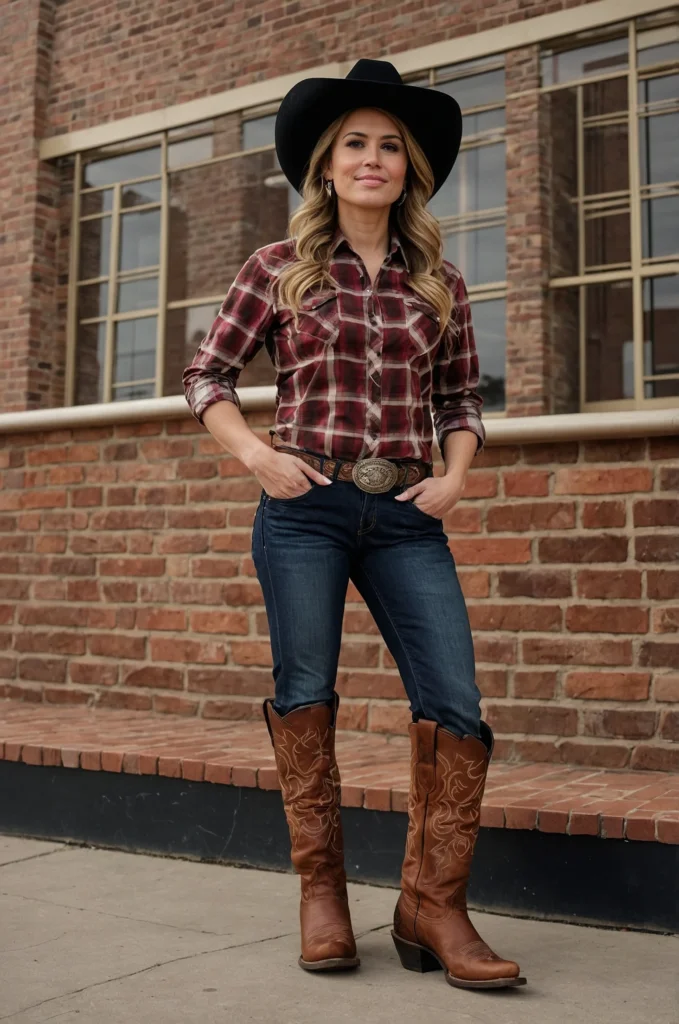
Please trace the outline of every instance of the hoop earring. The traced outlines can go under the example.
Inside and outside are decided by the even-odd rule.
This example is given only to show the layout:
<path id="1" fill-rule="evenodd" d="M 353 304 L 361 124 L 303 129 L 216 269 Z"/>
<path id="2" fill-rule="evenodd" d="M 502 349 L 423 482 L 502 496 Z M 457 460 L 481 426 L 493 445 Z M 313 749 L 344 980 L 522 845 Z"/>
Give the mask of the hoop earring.
<path id="1" fill-rule="evenodd" d="M 334 189 L 334 184 L 333 179 L 329 179 L 325 181 L 325 187 L 328 197 L 332 198 L 333 193 Z"/>
<path id="2" fill-rule="evenodd" d="M 399 207 L 403 205 L 407 196 L 407 190 L 404 188 L 402 195 L 398 202 L 395 204 Z"/>

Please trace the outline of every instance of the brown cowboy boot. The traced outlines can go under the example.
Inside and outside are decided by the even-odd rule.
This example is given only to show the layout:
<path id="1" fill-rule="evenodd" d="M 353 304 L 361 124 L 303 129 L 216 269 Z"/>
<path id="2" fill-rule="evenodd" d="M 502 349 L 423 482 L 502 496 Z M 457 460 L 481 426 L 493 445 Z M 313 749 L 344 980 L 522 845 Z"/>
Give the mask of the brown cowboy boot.
<path id="1" fill-rule="evenodd" d="M 432 721 L 421 720 L 409 726 L 411 741 L 411 783 L 409 801 L 409 824 L 402 873 L 402 890 L 395 910 L 392 936 L 404 969 L 422 972 L 443 968 L 450 985 L 466 988 L 490 988 L 519 986 L 526 983 L 517 963 L 499 958 L 481 938 L 468 917 L 466 901 L 466 891 L 479 824 L 481 804 L 493 741 L 492 731 L 482 722 L 483 741 L 468 735 L 460 738 Z"/>
<path id="2" fill-rule="evenodd" d="M 264 714 L 273 744 L 291 842 L 291 857 L 293 865 L 301 877 L 301 895 L 300 914 L 302 951 L 298 963 L 305 970 L 344 969 L 360 965 L 352 928 L 346 886 L 340 806 L 340 778 L 335 756 L 335 721 L 338 699 L 335 694 L 334 706 L 316 704 L 296 709 L 281 717 L 273 708 L 273 700 L 264 701 Z"/>

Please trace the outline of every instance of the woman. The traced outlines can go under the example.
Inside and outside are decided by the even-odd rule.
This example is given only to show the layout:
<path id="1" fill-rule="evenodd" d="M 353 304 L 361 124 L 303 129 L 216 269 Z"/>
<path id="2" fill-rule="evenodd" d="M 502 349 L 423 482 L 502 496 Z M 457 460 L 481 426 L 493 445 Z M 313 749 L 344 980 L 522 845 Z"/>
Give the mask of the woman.
<path id="1" fill-rule="evenodd" d="M 340 782 L 333 748 L 338 699 L 334 691 L 347 586 L 351 579 L 365 600 L 398 667 L 410 701 L 412 765 L 408 838 L 392 935 L 403 966 L 419 972 L 442 967 L 451 985 L 474 988 L 523 985 L 518 965 L 495 956 L 468 919 L 465 897 L 492 740 L 491 729 L 481 721 L 470 622 L 441 519 L 459 500 L 469 466 L 485 441 L 478 384 L 478 365 L 465 286 L 459 271 L 442 259 L 440 228 L 425 206 L 447 179 L 460 147 L 461 117 L 457 101 L 443 93 L 404 84 L 391 63 L 361 59 L 343 80 L 307 79 L 294 86 L 283 100 L 276 121 L 276 147 L 281 169 L 304 200 L 290 220 L 290 238 L 258 249 L 240 271 L 183 380 L 189 407 L 220 444 L 249 468 L 263 486 L 253 528 L 253 560 L 264 595 L 274 663 L 275 698 L 264 703 L 290 831 L 293 863 L 301 878 L 301 966 L 309 971 L 359 966 L 348 905 L 340 817 Z M 264 344 L 277 370 L 276 426 L 268 447 L 245 425 L 235 389 L 238 374 Z M 446 474 L 433 477 L 431 407 Z"/>

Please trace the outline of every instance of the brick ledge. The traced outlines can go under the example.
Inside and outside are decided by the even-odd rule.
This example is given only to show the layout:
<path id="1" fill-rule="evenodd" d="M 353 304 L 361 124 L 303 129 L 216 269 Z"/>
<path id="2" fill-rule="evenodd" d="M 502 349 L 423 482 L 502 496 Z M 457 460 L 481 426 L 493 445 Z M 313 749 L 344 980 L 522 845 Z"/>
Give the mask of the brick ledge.
<path id="1" fill-rule="evenodd" d="M 278 783 L 273 753 L 264 724 L 163 719 L 138 712 L 73 708 L 31 708 L 13 701 L 0 702 L 0 759 L 30 764 L 98 771 L 164 776 L 192 781 L 276 790 Z M 660 772 L 589 769 L 544 764 L 511 764 L 494 762 L 490 768 L 482 810 L 481 826 L 679 844 L 679 775 Z M 337 753 L 342 776 L 342 806 L 384 811 L 406 812 L 409 765 L 408 738 L 338 732 Z"/>

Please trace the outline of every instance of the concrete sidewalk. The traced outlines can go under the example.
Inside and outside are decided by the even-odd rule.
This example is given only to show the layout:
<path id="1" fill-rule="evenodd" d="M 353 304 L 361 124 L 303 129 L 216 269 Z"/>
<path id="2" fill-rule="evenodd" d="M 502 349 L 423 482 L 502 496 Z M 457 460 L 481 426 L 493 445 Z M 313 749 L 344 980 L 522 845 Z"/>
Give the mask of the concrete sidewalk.
<path id="1" fill-rule="evenodd" d="M 492 993 L 465 992 L 446 986 L 441 973 L 417 975 L 400 968 L 389 933 L 395 890 L 351 885 L 352 912 L 363 966 L 356 973 L 336 976 L 306 974 L 298 968 L 297 879 L 293 876 L 0 836 L 0 1020 L 15 1024 L 132 1024 L 335 1024 L 341 1022 L 388 1024 L 446 1021 L 503 1024 L 677 1024 L 679 1020 L 679 938 L 611 931 L 474 914 L 484 936 L 500 953 L 518 959 L 529 982 L 525 989 Z"/>

